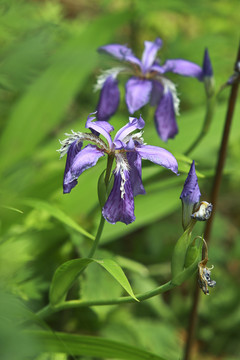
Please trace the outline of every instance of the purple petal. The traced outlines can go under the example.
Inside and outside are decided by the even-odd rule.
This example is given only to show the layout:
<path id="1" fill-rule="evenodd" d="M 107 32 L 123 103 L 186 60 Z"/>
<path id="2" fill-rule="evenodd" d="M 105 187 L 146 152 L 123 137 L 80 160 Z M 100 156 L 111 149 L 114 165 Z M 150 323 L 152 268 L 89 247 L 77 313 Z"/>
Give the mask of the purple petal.
<path id="1" fill-rule="evenodd" d="M 98 121 L 94 122 L 93 120 L 97 117 L 91 117 L 90 115 L 93 115 L 97 113 L 95 112 L 96 113 L 91 113 L 88 117 L 86 122 L 85 127 L 90 129 L 91 130 L 99 133 L 104 136 L 107 139 L 110 149 L 112 145 L 112 138 L 111 140 L 110 132 L 114 130 L 113 126 L 111 125 L 106 121 Z"/>
<path id="2" fill-rule="evenodd" d="M 127 61 L 131 63 L 136 64 L 141 67 L 141 62 L 133 53 L 131 49 L 126 46 L 117 44 L 108 44 L 110 45 L 106 45 L 99 48 L 98 49 L 99 52 L 104 52 L 118 59 L 118 60 Z"/>
<path id="3" fill-rule="evenodd" d="M 156 61 L 148 70 L 149 72 L 153 71 L 151 72 L 156 72 L 160 74 L 163 74 L 165 72 L 162 66 L 160 66 Z"/>
<path id="4" fill-rule="evenodd" d="M 166 62 L 162 67 L 162 68 L 164 72 L 171 72 L 185 76 L 194 77 L 198 78 L 201 76 L 202 72 L 202 68 L 196 64 L 192 62 L 186 60 L 180 59 L 170 59 L 166 61 Z"/>
<path id="5" fill-rule="evenodd" d="M 128 224 L 132 223 L 135 219 L 134 210 L 134 201 L 132 187 L 128 170 L 118 170 L 114 175 L 114 182 L 113 187 L 109 196 L 103 208 L 102 213 L 104 217 L 109 223 L 114 224 L 119 221 Z"/>
<path id="6" fill-rule="evenodd" d="M 128 108 L 129 112 L 132 114 L 143 106 L 147 104 L 149 101 L 152 89 L 152 82 L 151 80 L 141 79 L 133 77 L 131 78 L 130 78 L 126 84 L 126 101 Z"/>
<path id="7" fill-rule="evenodd" d="M 153 42 L 147 41 L 144 42 L 145 48 L 142 57 L 142 68 L 144 73 L 148 71 L 151 66 L 154 62 L 155 61 L 158 50 L 160 49 L 162 45 L 162 40 L 159 38 L 155 38 L 157 39 Z"/>
<path id="8" fill-rule="evenodd" d="M 69 193 L 73 187 L 77 186 L 77 179 L 81 174 L 85 170 L 95 165 L 100 157 L 104 156 L 104 152 L 100 150 L 94 145 L 88 145 L 83 149 L 79 151 L 79 145 L 75 142 L 69 147 L 68 153 L 66 167 L 64 175 L 63 188 L 63 193 Z"/>
<path id="9" fill-rule="evenodd" d="M 133 117 L 129 117 L 129 123 L 120 129 L 116 134 L 114 140 L 114 144 L 118 142 L 116 141 L 123 141 L 126 136 L 127 136 L 134 131 L 138 129 L 142 129 L 145 125 L 145 123 L 141 116 L 140 115 L 139 119 Z"/>
<path id="10" fill-rule="evenodd" d="M 174 106 L 173 99 L 173 97 L 170 91 L 169 91 L 164 94 L 163 95 L 157 107 L 155 114 L 155 123 L 157 131 L 160 137 L 163 141 L 167 141 L 170 138 L 174 138 L 175 136 L 178 132 L 178 127 L 176 122 Z"/>
<path id="11" fill-rule="evenodd" d="M 64 174 L 64 179 L 69 170 L 72 165 L 74 159 L 78 152 L 80 152 L 83 144 L 82 142 L 78 142 L 78 140 L 75 140 L 70 146 L 67 152 L 67 157 Z M 69 185 L 64 185 L 63 183 L 63 192 L 65 193 L 69 193 L 73 187 L 77 184 L 77 181 L 75 180 Z"/>
<path id="12" fill-rule="evenodd" d="M 130 151 L 132 152 L 127 152 L 127 157 L 130 168 L 130 179 L 132 186 L 133 192 L 133 196 L 136 196 L 140 194 L 145 194 L 146 192 L 142 183 L 142 171 L 141 156 L 135 151 Z"/>
<path id="13" fill-rule="evenodd" d="M 152 89 L 150 101 L 150 105 L 152 106 L 156 106 L 159 102 L 163 94 L 163 86 L 160 82 L 156 80 L 152 80 Z"/>
<path id="14" fill-rule="evenodd" d="M 178 164 L 174 156 L 168 151 L 162 148 L 155 146 L 145 145 L 141 145 L 136 147 L 136 150 L 141 157 L 164 167 L 171 170 L 172 171 L 177 174 L 178 172 Z"/>
<path id="15" fill-rule="evenodd" d="M 97 113 L 96 115 L 98 120 L 105 121 L 109 120 L 109 119 L 116 111 L 118 107 L 120 99 L 120 93 L 118 87 L 118 81 L 111 76 L 109 76 L 106 80 L 101 90 L 99 101 L 97 107 Z"/>
<path id="16" fill-rule="evenodd" d="M 182 191 L 180 198 L 182 201 L 182 222 L 184 230 L 186 229 L 189 224 L 191 220 L 191 217 L 194 211 L 197 204 L 199 203 L 201 195 L 200 190 L 198 185 L 198 181 L 197 176 L 195 170 L 195 162 L 193 161 L 189 172 Z"/>

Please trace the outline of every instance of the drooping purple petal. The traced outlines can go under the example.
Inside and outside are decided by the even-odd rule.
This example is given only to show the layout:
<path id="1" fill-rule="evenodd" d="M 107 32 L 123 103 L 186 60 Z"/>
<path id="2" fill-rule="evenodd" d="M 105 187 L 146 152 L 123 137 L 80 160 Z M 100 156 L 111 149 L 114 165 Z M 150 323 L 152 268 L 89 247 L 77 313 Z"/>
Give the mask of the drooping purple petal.
<path id="1" fill-rule="evenodd" d="M 140 67 L 141 67 L 141 62 L 133 53 L 131 49 L 124 45 L 116 44 L 108 44 L 110 45 L 106 45 L 99 48 L 98 49 L 99 52 L 104 52 L 114 57 L 119 60 L 126 61 L 131 63 L 136 64 Z"/>
<path id="2" fill-rule="evenodd" d="M 146 192 L 143 185 L 142 180 L 142 171 L 141 156 L 135 151 L 131 151 L 127 152 L 127 157 L 130 168 L 130 180 L 132 185 L 133 195 L 134 197 L 140 194 L 145 194 Z"/>
<path id="3" fill-rule="evenodd" d="M 103 121 L 108 121 L 111 116 L 116 112 L 119 104 L 120 98 L 120 93 L 118 87 L 118 81 L 111 76 L 109 76 L 106 80 L 101 90 L 99 101 L 97 107 L 97 113 L 96 115 L 98 120 Z"/>
<path id="4" fill-rule="evenodd" d="M 101 134 L 102 135 L 107 139 L 110 149 L 112 145 L 112 140 L 110 134 L 114 129 L 112 125 L 111 125 L 106 121 L 92 121 L 96 119 L 96 117 L 94 116 L 90 116 L 96 114 L 96 112 L 94 113 L 92 113 L 88 116 L 87 121 L 85 125 L 86 128 L 88 128 L 94 132 L 94 131 Z"/>
<path id="5" fill-rule="evenodd" d="M 181 194 L 180 198 L 182 201 L 182 222 L 184 230 L 186 229 L 189 224 L 191 220 L 191 216 L 197 204 L 199 203 L 201 195 L 200 190 L 198 185 L 198 181 L 197 176 L 195 170 L 195 162 L 193 161 L 189 172 L 186 180 L 184 184 L 183 190 Z"/>
<path id="6" fill-rule="evenodd" d="M 146 73 L 154 62 L 155 61 L 158 50 L 160 49 L 162 45 L 162 40 L 159 38 L 155 38 L 157 39 L 153 42 L 149 41 L 145 41 L 144 43 L 145 47 L 142 57 L 142 69 L 143 73 Z"/>
<path id="7" fill-rule="evenodd" d="M 140 115 L 139 119 L 133 117 L 129 117 L 129 123 L 127 124 L 119 130 L 116 134 L 114 139 L 114 143 L 115 143 L 120 140 L 121 141 L 123 141 L 125 137 L 132 133 L 134 131 L 138 129 L 142 129 L 145 125 L 145 123 L 141 116 Z"/>
<path id="8" fill-rule="evenodd" d="M 164 93 L 157 107 L 155 114 L 155 125 L 158 133 L 160 137 L 163 141 L 167 141 L 170 138 L 174 138 L 177 133 L 178 133 L 178 127 L 176 121 L 174 106 L 173 97 L 170 91 L 166 91 L 168 92 Z"/>
<path id="9" fill-rule="evenodd" d="M 155 106 L 159 103 L 161 98 L 163 94 L 163 86 L 160 82 L 156 80 L 152 80 L 152 90 L 151 94 L 150 103 L 151 106 Z"/>
<path id="10" fill-rule="evenodd" d="M 129 171 L 125 169 L 120 169 L 114 173 L 114 182 L 113 187 L 109 196 L 102 210 L 102 213 L 104 217 L 109 223 L 114 224 L 119 221 L 125 223 L 126 225 L 131 223 L 135 220 L 134 209 L 134 202 L 132 186 L 131 184 Z"/>
<path id="11" fill-rule="evenodd" d="M 77 144 L 73 143 L 69 148 L 67 160 L 65 174 L 64 172 L 63 191 L 65 193 L 69 193 L 73 187 L 77 186 L 77 179 L 81 174 L 82 172 L 95 165 L 100 157 L 104 156 L 104 152 L 100 150 L 94 145 L 87 145 L 86 147 L 79 151 L 77 147 Z"/>
<path id="12" fill-rule="evenodd" d="M 132 77 L 127 81 L 126 86 L 126 102 L 129 112 L 132 114 L 148 103 L 149 101 L 152 89 L 152 82 L 151 80 L 141 79 L 134 77 Z"/>
<path id="13" fill-rule="evenodd" d="M 80 153 L 83 143 L 76 140 L 70 146 L 67 152 L 67 156 L 64 174 L 64 179 L 70 168 L 71 167 L 75 157 L 76 156 L 79 151 Z M 69 193 L 73 187 L 77 184 L 77 181 L 75 180 L 70 184 L 72 185 L 64 185 L 63 183 L 63 192 L 65 193 Z"/>
<path id="14" fill-rule="evenodd" d="M 136 146 L 136 150 L 141 157 L 164 167 L 171 170 L 172 171 L 177 174 L 178 172 L 178 165 L 177 161 L 173 155 L 168 151 L 163 148 L 157 147 L 158 146 L 142 145 L 138 145 L 140 146 Z"/>
<path id="15" fill-rule="evenodd" d="M 202 72 L 202 68 L 198 65 L 192 62 L 186 60 L 180 59 L 168 59 L 162 67 L 164 73 L 167 72 L 171 72 L 185 76 L 194 77 L 198 78 L 201 76 Z"/>

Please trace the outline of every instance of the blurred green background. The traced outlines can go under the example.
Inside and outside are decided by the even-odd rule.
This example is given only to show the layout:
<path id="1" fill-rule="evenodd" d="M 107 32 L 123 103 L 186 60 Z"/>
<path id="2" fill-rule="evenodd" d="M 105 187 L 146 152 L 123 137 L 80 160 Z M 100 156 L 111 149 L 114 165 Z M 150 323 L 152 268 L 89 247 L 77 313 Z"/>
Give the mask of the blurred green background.
<path id="1" fill-rule="evenodd" d="M 202 65 L 203 50 L 208 47 L 214 70 L 216 88 L 220 87 L 232 74 L 239 40 L 240 4 L 238 0 L 223 0 L 194 2 L 189 0 L 135 1 L 113 0 L 76 0 L 42 1 L 0 0 L 0 137 L 1 211 L 0 268 L 0 358 L 6 360 L 24 359 L 59 360 L 73 359 L 64 354 L 42 354 L 41 344 L 27 334 L 19 332 L 21 319 L 28 319 L 30 310 L 35 312 L 48 303 L 48 290 L 55 269 L 66 260 L 87 255 L 91 242 L 78 231 L 77 223 L 95 236 L 99 218 L 99 209 L 97 201 L 97 179 L 106 164 L 104 159 L 80 177 L 78 186 L 68 195 L 61 194 L 65 159 L 60 160 L 56 151 L 60 146 L 58 139 L 64 139 L 64 132 L 83 131 L 87 115 L 95 110 L 99 94 L 92 91 L 100 70 L 112 67 L 112 60 L 98 54 L 96 48 L 107 43 L 128 44 L 140 58 L 144 40 L 153 41 L 157 36 L 163 39 L 164 45 L 160 53 L 161 61 L 170 58 L 184 58 Z M 210 262 L 214 264 L 213 277 L 218 283 L 207 298 L 202 293 L 199 311 L 199 325 L 195 342 L 193 359 L 211 359 L 238 360 L 240 351 L 239 333 L 240 323 L 239 281 L 240 275 L 239 192 L 240 170 L 239 163 L 240 145 L 240 109 L 238 96 L 228 154 L 209 252 Z M 143 180 L 148 194 L 135 198 L 136 221 L 130 225 L 118 224 L 114 225 L 106 224 L 97 256 L 115 258 L 127 273 L 135 293 L 147 291 L 170 279 L 170 263 L 173 247 L 181 232 L 181 204 L 179 198 L 189 167 L 190 159 L 180 162 L 180 176 L 175 176 L 154 166 L 143 167 Z M 47 319 L 47 324 L 54 330 L 72 333 L 102 336 L 144 349 L 170 360 L 180 359 L 184 349 L 194 278 L 175 290 L 140 304 L 89 308 L 62 312 Z M 196 80 L 173 75 L 171 79 L 175 82 L 181 99 L 178 136 L 166 144 L 159 139 L 154 128 L 153 109 L 145 107 L 141 112 L 146 122 L 144 137 L 146 143 L 165 147 L 179 156 L 188 148 L 201 130 L 205 111 L 205 95 L 203 85 Z M 197 163 L 202 199 L 208 200 L 220 143 L 229 93 L 227 88 L 220 97 L 209 133 L 191 156 Z M 69 298 L 100 299 L 119 297 L 123 291 L 108 275 L 91 264 L 80 282 L 70 291 Z M 128 121 L 128 114 L 124 100 L 124 84 L 120 83 L 122 99 L 119 111 L 111 120 L 116 130 Z M 201 236 L 204 227 L 198 224 L 195 231 Z"/>

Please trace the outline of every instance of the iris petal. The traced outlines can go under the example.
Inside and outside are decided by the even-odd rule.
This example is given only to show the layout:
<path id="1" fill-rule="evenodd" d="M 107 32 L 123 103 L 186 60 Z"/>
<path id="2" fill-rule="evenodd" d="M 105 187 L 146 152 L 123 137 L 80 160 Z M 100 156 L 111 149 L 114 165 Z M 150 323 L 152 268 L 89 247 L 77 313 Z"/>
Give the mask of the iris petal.
<path id="1" fill-rule="evenodd" d="M 99 48 L 98 49 L 99 52 L 104 52 L 110 55 L 111 55 L 119 60 L 126 61 L 137 65 L 141 67 L 141 62 L 133 53 L 131 49 L 124 45 L 116 44 L 108 44 L 110 45 L 106 45 Z"/>
<path id="2" fill-rule="evenodd" d="M 84 171 L 94 166 L 97 162 L 100 157 L 104 156 L 104 152 L 100 150 L 94 145 L 88 145 L 82 150 L 78 148 L 76 143 L 73 143 L 70 147 L 68 151 L 65 173 L 64 172 L 63 191 L 65 193 L 69 193 L 73 187 L 77 186 L 77 179 L 82 173 Z"/>
<path id="3" fill-rule="evenodd" d="M 103 208 L 102 213 L 104 217 L 109 223 L 114 224 L 119 221 L 124 223 L 127 225 L 131 223 L 135 220 L 134 209 L 134 200 L 132 188 L 129 171 L 125 169 L 120 169 L 114 173 L 114 182 L 113 187 L 109 196 Z"/>
<path id="4" fill-rule="evenodd" d="M 117 143 L 119 140 L 123 142 L 124 138 L 134 131 L 138 129 L 142 129 L 145 125 L 145 123 L 141 116 L 140 115 L 139 119 L 133 117 L 129 117 L 129 123 L 127 124 L 118 131 L 114 139 L 114 143 Z"/>
<path id="5" fill-rule="evenodd" d="M 180 59 L 168 59 L 162 67 L 164 73 L 167 72 L 171 72 L 185 76 L 200 78 L 202 73 L 202 68 L 198 65 L 192 62 L 186 60 Z"/>
<path id="6" fill-rule="evenodd" d="M 144 73 L 153 65 L 154 61 L 155 61 L 158 50 L 160 49 L 162 45 L 162 40 L 159 38 L 155 38 L 157 39 L 153 42 L 149 41 L 145 41 L 144 43 L 145 47 L 142 57 L 142 68 Z"/>
<path id="7" fill-rule="evenodd" d="M 176 121 L 174 106 L 173 97 L 170 91 L 167 91 L 162 97 L 157 107 L 155 114 L 155 125 L 158 133 L 160 137 L 163 141 L 167 141 L 170 138 L 174 138 L 175 136 L 178 132 L 178 127 Z"/>
<path id="8" fill-rule="evenodd" d="M 164 167 L 171 170 L 172 171 L 177 174 L 178 172 L 178 165 L 177 161 L 173 155 L 168 151 L 163 148 L 158 147 L 156 146 L 144 145 L 140 145 L 136 147 L 136 150 L 141 157 Z"/>
<path id="9" fill-rule="evenodd" d="M 152 82 L 151 80 L 141 79 L 134 77 L 132 77 L 127 81 L 126 86 L 126 101 L 128 109 L 131 114 L 138 110 L 149 102 L 152 89 Z"/>
<path id="10" fill-rule="evenodd" d="M 110 134 L 110 132 L 114 130 L 113 126 L 111 125 L 106 121 L 92 121 L 96 118 L 93 116 L 94 117 L 89 116 L 92 115 L 96 114 L 96 112 L 91 114 L 90 114 L 87 119 L 87 121 L 85 125 L 85 127 L 90 129 L 91 130 L 101 134 L 102 135 L 107 139 L 110 149 L 112 145 L 112 140 Z"/>
<path id="11" fill-rule="evenodd" d="M 120 93 L 118 87 L 118 83 L 116 79 L 115 79 L 111 76 L 109 76 L 105 82 L 101 90 L 99 101 L 97 107 L 97 119 L 103 121 L 107 121 L 117 110 L 119 104 L 120 98 Z"/>
<path id="12" fill-rule="evenodd" d="M 140 194 L 145 194 L 146 192 L 143 185 L 142 180 L 142 171 L 141 156 L 135 151 L 131 151 L 133 152 L 127 152 L 127 157 L 130 168 L 130 180 L 132 185 L 133 193 L 134 197 Z"/>

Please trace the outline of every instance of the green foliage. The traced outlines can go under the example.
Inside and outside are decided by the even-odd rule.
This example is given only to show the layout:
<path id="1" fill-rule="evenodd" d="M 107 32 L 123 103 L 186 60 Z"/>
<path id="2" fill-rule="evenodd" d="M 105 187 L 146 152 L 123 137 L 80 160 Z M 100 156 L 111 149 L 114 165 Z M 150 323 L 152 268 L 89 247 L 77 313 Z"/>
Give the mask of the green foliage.
<path id="1" fill-rule="evenodd" d="M 147 195 L 135 198 L 135 222 L 127 226 L 123 224 L 105 225 L 96 259 L 86 258 L 94 239 L 99 221 L 99 207 L 97 199 L 97 182 L 101 172 L 102 202 L 105 196 L 103 172 L 106 166 L 106 159 L 101 159 L 97 165 L 80 176 L 77 187 L 70 194 L 62 195 L 62 181 L 65 159 L 59 160 L 57 152 L 58 140 L 72 130 L 83 131 L 87 115 L 95 110 L 99 94 L 91 90 L 101 70 L 113 65 L 113 61 L 99 56 L 96 50 L 99 46 L 109 43 L 130 44 L 137 56 L 141 54 L 144 40 L 161 36 L 165 42 L 160 54 L 162 63 L 167 58 L 186 58 L 201 65 L 204 48 L 208 47 L 213 65 L 217 89 L 225 82 L 232 73 L 239 39 L 239 0 L 195 3 L 181 0 L 167 1 L 93 1 L 91 5 L 86 0 L 68 1 L 52 1 L 0 0 L 0 149 L 1 153 L 0 262 L 0 358 L 6 360 L 23 360 L 27 358 L 39 360 L 66 360 L 72 355 L 78 358 L 155 359 L 179 360 L 182 355 L 190 307 L 190 296 L 195 284 L 191 276 L 196 270 L 201 254 L 201 241 L 189 245 L 186 233 L 181 237 L 181 206 L 179 198 L 191 161 L 195 158 L 202 199 L 208 201 L 225 118 L 228 88 L 220 95 L 214 117 L 208 133 L 199 146 L 187 158 L 184 154 L 202 129 L 205 112 L 205 96 L 202 84 L 193 79 L 172 75 L 181 99 L 181 116 L 177 119 L 180 133 L 166 144 L 159 139 L 154 128 L 154 108 L 141 108 L 146 123 L 144 138 L 147 143 L 167 148 L 178 160 L 180 177 L 143 161 L 143 180 Z M 209 251 L 209 262 L 215 266 L 212 273 L 217 285 L 208 297 L 202 295 L 199 313 L 199 327 L 195 344 L 198 354 L 194 354 L 196 359 L 238 359 L 240 350 L 238 335 L 240 326 L 239 291 L 239 258 L 240 254 L 239 215 L 239 166 L 240 108 L 238 100 L 231 132 L 229 150 L 214 225 Z M 84 302 L 119 298 L 124 290 L 135 299 L 129 281 L 137 294 L 151 291 L 171 280 L 171 258 L 172 262 L 172 282 L 180 287 L 149 300 L 116 306 L 96 306 L 69 310 L 53 315 L 47 319 L 50 328 L 62 331 L 58 333 L 28 330 L 45 325 L 33 314 L 48 304 L 48 292 L 53 277 L 50 293 L 51 304 L 58 305 L 65 299 L 80 299 Z M 125 124 L 129 115 L 123 100 L 117 114 L 110 120 L 116 131 Z M 204 232 L 204 224 L 197 224 L 191 238 Z M 120 83 L 121 98 L 124 99 L 124 84 Z M 79 278 L 81 272 L 87 265 L 87 271 Z"/>
<path id="2" fill-rule="evenodd" d="M 54 275 L 52 283 L 50 289 L 50 304 L 54 306 L 63 301 L 65 298 L 69 289 L 72 285 L 76 279 L 81 273 L 90 263 L 95 262 L 106 270 L 126 291 L 134 300 L 138 301 L 135 296 L 129 283 L 123 271 L 119 265 L 114 261 L 110 259 L 106 259 L 100 260 L 84 258 L 82 259 L 77 259 L 71 260 L 61 265 L 56 271 Z"/>

